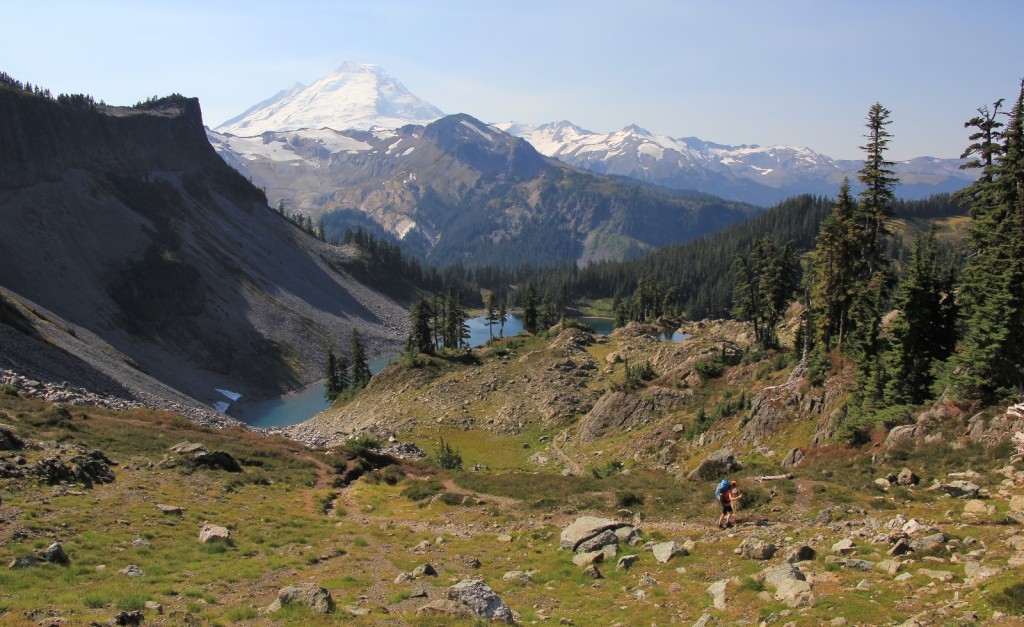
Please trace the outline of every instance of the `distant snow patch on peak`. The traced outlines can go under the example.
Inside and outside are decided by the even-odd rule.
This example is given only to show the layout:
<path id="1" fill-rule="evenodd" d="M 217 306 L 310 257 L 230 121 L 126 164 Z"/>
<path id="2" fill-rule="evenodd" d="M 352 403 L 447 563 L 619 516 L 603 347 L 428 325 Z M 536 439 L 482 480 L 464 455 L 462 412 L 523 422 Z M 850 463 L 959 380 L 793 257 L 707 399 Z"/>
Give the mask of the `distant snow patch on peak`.
<path id="1" fill-rule="evenodd" d="M 459 121 L 461 124 L 474 131 L 480 135 L 488 141 L 493 141 L 493 137 L 482 130 L 467 120 L 464 119 Z"/>

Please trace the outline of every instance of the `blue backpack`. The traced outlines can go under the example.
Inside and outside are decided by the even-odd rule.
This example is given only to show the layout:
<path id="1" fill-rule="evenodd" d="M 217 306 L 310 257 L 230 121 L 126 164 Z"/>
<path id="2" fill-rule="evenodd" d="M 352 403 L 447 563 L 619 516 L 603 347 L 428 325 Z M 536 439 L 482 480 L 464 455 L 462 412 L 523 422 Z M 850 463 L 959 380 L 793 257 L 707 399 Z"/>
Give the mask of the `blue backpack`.
<path id="1" fill-rule="evenodd" d="M 717 486 L 715 490 L 715 499 L 720 499 L 722 491 L 728 489 L 731 481 L 727 479 L 723 479 Z"/>

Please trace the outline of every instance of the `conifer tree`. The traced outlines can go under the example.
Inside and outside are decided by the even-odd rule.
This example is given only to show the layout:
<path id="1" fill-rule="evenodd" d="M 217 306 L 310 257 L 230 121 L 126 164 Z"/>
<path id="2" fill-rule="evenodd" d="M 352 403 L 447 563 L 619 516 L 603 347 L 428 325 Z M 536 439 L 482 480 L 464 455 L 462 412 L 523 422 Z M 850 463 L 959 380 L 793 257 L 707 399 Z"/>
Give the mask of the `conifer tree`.
<path id="1" fill-rule="evenodd" d="M 489 336 L 489 340 L 494 340 L 493 325 L 498 323 L 498 319 L 497 306 L 495 302 L 494 293 L 490 291 L 485 300 L 485 314 L 484 318 L 488 328 Z"/>
<path id="2" fill-rule="evenodd" d="M 789 244 L 780 247 L 767 235 L 756 242 L 749 256 L 738 255 L 735 265 L 734 315 L 741 320 L 753 323 L 756 340 L 765 348 L 777 345 L 776 326 L 783 316 L 795 289 L 794 255 Z"/>
<path id="3" fill-rule="evenodd" d="M 866 188 L 860 192 L 859 219 L 864 222 L 861 228 L 861 238 L 862 254 L 867 264 L 866 271 L 868 277 L 875 272 L 884 269 L 886 263 L 882 256 L 883 246 L 881 240 L 890 233 L 886 223 L 893 213 L 894 190 L 898 181 L 891 168 L 894 164 L 883 157 L 892 135 L 884 128 L 891 123 L 889 119 L 890 111 L 877 102 L 869 109 L 867 125 L 867 144 L 860 148 L 865 151 L 865 163 L 858 175 L 858 179 Z"/>
<path id="4" fill-rule="evenodd" d="M 881 357 L 882 349 L 882 319 L 889 309 L 890 293 L 893 280 L 885 254 L 885 239 L 889 234 L 887 221 L 893 213 L 894 189 L 898 181 L 890 168 L 893 164 L 884 157 L 891 136 L 885 128 L 889 123 L 889 110 L 877 103 L 869 109 L 867 128 L 867 144 L 861 147 L 865 152 L 865 163 L 857 177 L 865 186 L 855 212 L 853 239 L 858 257 L 863 260 L 862 275 L 855 276 L 849 311 L 850 330 L 847 351 L 851 355 L 857 367 L 858 379 L 856 401 L 866 414 L 879 407 L 883 397 L 885 378 Z"/>
<path id="5" fill-rule="evenodd" d="M 337 387 L 337 360 L 332 348 L 328 348 L 327 359 L 325 371 L 325 398 L 328 402 L 332 402 L 336 399 L 340 392 Z"/>
<path id="6" fill-rule="evenodd" d="M 355 389 L 363 389 L 369 382 L 371 375 L 367 362 L 364 348 L 362 344 L 358 330 L 353 328 L 351 336 L 351 364 L 349 370 L 351 387 Z"/>
<path id="7" fill-rule="evenodd" d="M 506 301 L 502 299 L 499 309 L 498 313 L 499 331 L 499 337 L 504 337 L 504 328 L 505 324 L 508 319 L 508 307 Z"/>
<path id="8" fill-rule="evenodd" d="M 432 301 L 432 312 L 433 316 L 431 325 L 433 330 L 434 342 L 434 348 L 437 350 L 444 346 L 444 338 L 446 314 L 445 299 L 441 294 L 435 294 Z"/>
<path id="9" fill-rule="evenodd" d="M 410 311 L 411 323 L 410 339 L 408 343 L 411 354 L 423 353 L 428 354 L 433 354 L 435 345 L 433 336 L 432 321 L 434 314 L 430 301 L 423 297 Z"/>
<path id="10" fill-rule="evenodd" d="M 984 168 L 982 177 L 961 196 L 969 201 L 972 220 L 969 235 L 970 252 L 962 274 L 959 297 L 961 308 L 960 324 L 963 334 L 950 364 L 954 395 L 966 401 L 991 402 L 1019 395 L 1024 387 L 1024 81 L 1020 93 L 1011 111 L 1005 129 L 1001 131 L 995 118 L 1001 101 L 997 101 L 993 111 L 969 122 L 979 129 L 972 137 L 981 140 L 967 149 L 967 153 L 980 155 L 977 164 Z"/>
<path id="11" fill-rule="evenodd" d="M 858 277 L 863 275 L 864 259 L 858 255 L 855 238 L 856 200 L 851 196 L 849 181 L 844 179 L 830 215 L 822 222 L 813 255 L 812 268 L 811 300 L 816 310 L 814 343 L 828 351 L 832 346 L 832 339 L 836 338 L 836 345 L 842 347 L 845 336 L 849 329 L 849 313 Z"/>
<path id="12" fill-rule="evenodd" d="M 467 316 L 462 300 L 462 293 L 449 288 L 445 297 L 444 316 L 444 347 L 456 350 L 464 346 L 469 336 L 469 330 L 466 324 Z"/>
<path id="13" fill-rule="evenodd" d="M 927 234 L 920 236 L 915 243 L 906 275 L 898 288 L 895 303 L 898 314 L 889 326 L 888 350 L 884 356 L 886 375 L 884 398 L 887 405 L 922 403 L 930 397 L 936 367 L 950 355 L 955 341 L 955 312 L 950 272 L 945 274 L 939 266 L 936 248 L 936 229 L 933 223 Z"/>
<path id="14" fill-rule="evenodd" d="M 339 395 L 344 393 L 351 388 L 349 374 L 350 362 L 347 356 L 343 354 L 337 356 L 335 382 L 335 387 L 338 391 Z"/>
<path id="15" fill-rule="evenodd" d="M 536 334 L 538 330 L 538 323 L 537 294 L 531 281 L 526 288 L 523 301 L 523 325 L 525 330 L 532 334 Z"/>

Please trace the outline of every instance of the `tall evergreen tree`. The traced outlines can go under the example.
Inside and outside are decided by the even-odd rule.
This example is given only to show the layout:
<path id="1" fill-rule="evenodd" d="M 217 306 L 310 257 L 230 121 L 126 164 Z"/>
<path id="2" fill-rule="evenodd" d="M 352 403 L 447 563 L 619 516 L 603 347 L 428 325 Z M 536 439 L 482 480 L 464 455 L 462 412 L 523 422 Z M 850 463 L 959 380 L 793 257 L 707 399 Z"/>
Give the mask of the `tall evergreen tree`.
<path id="1" fill-rule="evenodd" d="M 738 256 L 735 263 L 734 315 L 741 320 L 753 323 L 756 339 L 764 348 L 777 345 L 776 326 L 783 316 L 795 289 L 794 255 L 789 244 L 779 247 L 771 237 L 767 236 L 756 242 L 749 256 Z"/>
<path id="2" fill-rule="evenodd" d="M 833 337 L 841 348 L 849 328 L 850 308 L 859 278 L 864 275 L 865 259 L 858 254 L 856 242 L 856 227 L 857 203 L 851 194 L 849 181 L 844 179 L 830 215 L 822 222 L 813 256 L 810 295 L 816 314 L 814 343 L 826 350 L 832 349 Z"/>
<path id="3" fill-rule="evenodd" d="M 906 275 L 898 288 L 895 304 L 898 314 L 889 326 L 888 349 L 884 356 L 886 378 L 884 396 L 886 404 L 919 404 L 930 398 L 936 367 L 950 355 L 955 342 L 955 312 L 950 272 L 944 272 L 939 264 L 936 248 L 936 232 L 934 222 L 927 233 L 916 240 Z"/>
<path id="4" fill-rule="evenodd" d="M 849 315 L 851 325 L 849 350 L 858 369 L 857 399 L 863 411 L 868 412 L 880 406 L 883 399 L 885 381 L 882 360 L 882 319 L 889 309 L 891 288 L 893 280 L 885 254 L 885 238 L 890 234 L 887 223 L 893 212 L 894 189 L 898 181 L 891 169 L 892 163 L 884 158 L 891 136 L 885 128 L 890 123 L 889 110 L 877 103 L 869 109 L 867 128 L 867 144 L 861 147 L 865 152 L 865 163 L 857 177 L 865 185 L 856 214 L 858 227 L 853 237 L 858 246 L 859 255 L 864 261 L 863 274 L 855 284 Z"/>
<path id="5" fill-rule="evenodd" d="M 962 274 L 959 297 L 961 308 L 960 324 L 963 335 L 950 362 L 954 395 L 967 401 L 990 402 L 1018 396 L 1024 388 L 1024 81 L 1010 114 L 1005 129 L 1000 132 L 995 117 L 1001 101 L 997 102 L 992 112 L 968 123 L 977 126 L 980 141 L 968 149 L 968 153 L 977 153 L 980 157 L 977 164 L 984 168 L 982 177 L 962 195 L 970 202 L 971 225 L 969 235 L 969 255 Z"/>
<path id="6" fill-rule="evenodd" d="M 506 301 L 502 299 L 499 309 L 498 313 L 499 331 L 499 337 L 504 337 L 504 326 L 508 319 L 508 307 Z"/>
<path id="7" fill-rule="evenodd" d="M 329 402 L 333 402 L 341 392 L 337 387 L 337 360 L 332 348 L 328 348 L 327 359 L 325 370 L 325 399 Z"/>
<path id="8" fill-rule="evenodd" d="M 468 317 L 463 304 L 462 291 L 456 292 L 453 288 L 449 288 L 446 293 L 444 309 L 444 347 L 456 350 L 464 346 L 469 336 L 469 332 L 466 322 Z"/>
<path id="9" fill-rule="evenodd" d="M 529 282 L 526 287 L 522 306 L 523 314 L 523 325 L 525 330 L 533 335 L 538 332 L 538 313 L 537 294 L 532 282 Z"/>
<path id="10" fill-rule="evenodd" d="M 494 340 L 493 326 L 498 323 L 498 315 L 497 306 L 495 301 L 494 292 L 489 292 L 485 300 L 485 314 L 484 318 L 488 328 L 489 336 L 489 340 Z"/>
<path id="11" fill-rule="evenodd" d="M 367 363 L 366 355 L 357 329 L 353 328 L 351 336 L 351 348 L 350 352 L 351 358 L 350 373 L 351 387 L 357 389 L 362 389 L 368 384 L 371 377 L 371 373 Z"/>
<path id="12" fill-rule="evenodd" d="M 445 303 L 445 298 L 440 294 L 435 294 L 432 300 L 432 322 L 431 326 L 433 330 L 434 342 L 434 346 L 435 350 L 439 349 L 444 346 L 445 321 L 447 318 Z"/>
<path id="13" fill-rule="evenodd" d="M 885 129 L 891 122 L 889 118 L 891 112 L 879 103 L 875 103 L 869 110 L 867 124 L 867 144 L 860 147 L 865 153 L 865 163 L 858 175 L 858 180 L 866 187 L 860 192 L 859 219 L 864 222 L 861 228 L 862 240 L 862 253 L 867 264 L 866 271 L 868 276 L 884 268 L 886 262 L 882 257 L 883 239 L 889 232 L 886 222 L 893 215 L 894 190 L 898 180 L 892 169 L 894 163 L 885 159 L 885 153 L 892 135 Z"/>
<path id="14" fill-rule="evenodd" d="M 410 338 L 408 343 L 410 350 L 413 354 L 423 353 L 428 354 L 433 354 L 435 345 L 433 335 L 432 322 L 434 314 L 430 301 L 426 298 L 422 298 L 418 303 L 413 306 L 410 312 L 411 322 Z"/>

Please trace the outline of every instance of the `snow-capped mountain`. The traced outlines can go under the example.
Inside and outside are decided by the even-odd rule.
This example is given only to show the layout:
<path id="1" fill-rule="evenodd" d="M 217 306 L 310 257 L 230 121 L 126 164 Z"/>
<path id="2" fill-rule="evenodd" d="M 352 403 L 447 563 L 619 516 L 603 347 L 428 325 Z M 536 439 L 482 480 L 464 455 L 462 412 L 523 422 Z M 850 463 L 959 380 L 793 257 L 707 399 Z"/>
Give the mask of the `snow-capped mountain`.
<path id="1" fill-rule="evenodd" d="M 409 92 L 402 84 L 375 65 L 345 63 L 334 72 L 306 87 L 298 83 L 216 127 L 218 132 L 241 136 L 256 136 L 269 131 L 291 131 L 301 129 L 368 130 L 374 127 L 387 128 L 398 128 L 407 124 L 425 125 L 442 117 L 445 113 Z"/>
<path id="2" fill-rule="evenodd" d="M 768 146 L 749 145 L 731 146 L 718 144 L 691 137 L 679 139 L 652 133 L 633 124 L 617 132 L 604 134 L 587 131 L 567 121 L 538 125 L 503 123 L 494 125 L 528 141 L 541 153 L 600 174 L 622 175 L 678 189 L 690 189 L 713 194 L 724 198 L 766 205 L 800 193 L 833 195 L 844 177 L 848 177 L 856 188 L 856 175 L 862 164 L 856 160 L 836 160 L 806 148 L 782 145 Z M 975 173 L 959 170 L 960 160 L 922 157 L 894 164 L 894 170 L 902 182 L 896 194 L 906 198 L 917 198 L 936 193 L 953 191 L 970 184 Z"/>
<path id="3" fill-rule="evenodd" d="M 464 114 L 446 116 L 426 126 L 407 125 L 394 129 L 336 131 L 332 129 L 268 132 L 252 138 L 207 131 L 208 139 L 222 158 L 265 191 L 272 205 L 322 221 L 329 237 L 340 237 L 346 228 L 369 228 L 400 240 L 405 251 L 442 265 L 457 262 L 479 264 L 557 263 L 572 260 L 582 263 L 633 256 L 653 248 L 710 234 L 757 214 L 758 208 L 709 196 L 654 187 L 624 178 L 610 179 L 541 155 L 529 143 Z"/>

